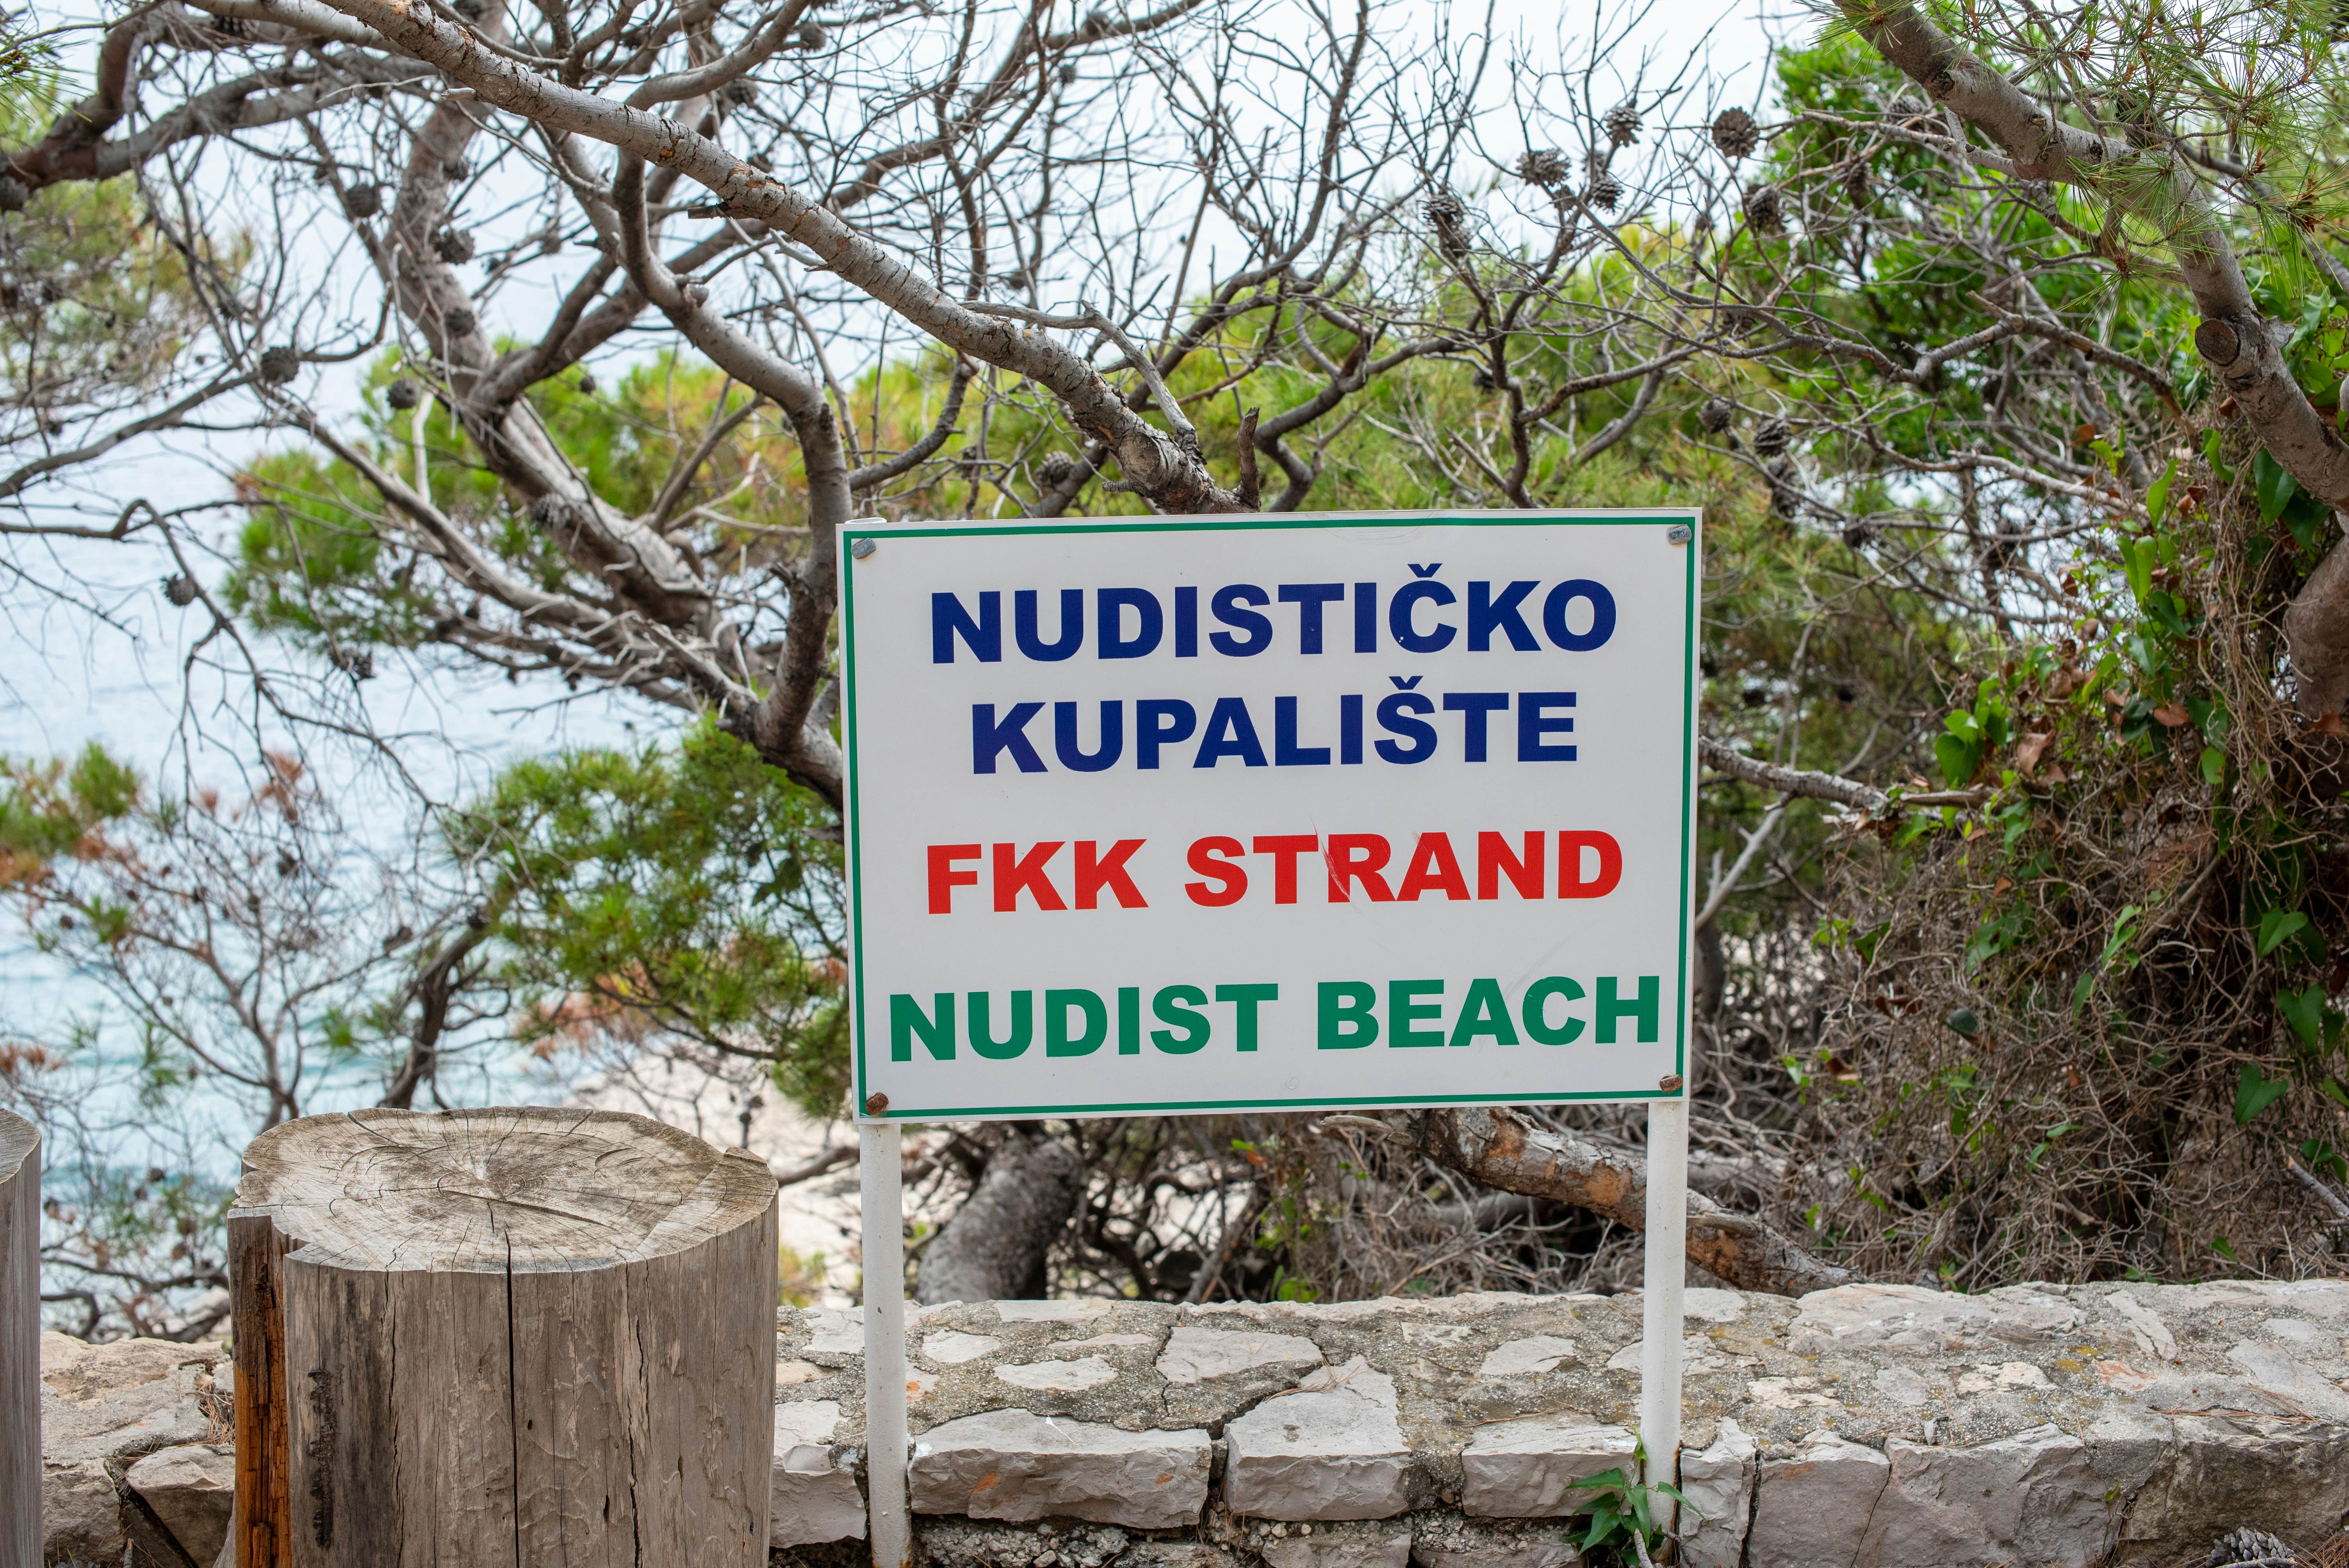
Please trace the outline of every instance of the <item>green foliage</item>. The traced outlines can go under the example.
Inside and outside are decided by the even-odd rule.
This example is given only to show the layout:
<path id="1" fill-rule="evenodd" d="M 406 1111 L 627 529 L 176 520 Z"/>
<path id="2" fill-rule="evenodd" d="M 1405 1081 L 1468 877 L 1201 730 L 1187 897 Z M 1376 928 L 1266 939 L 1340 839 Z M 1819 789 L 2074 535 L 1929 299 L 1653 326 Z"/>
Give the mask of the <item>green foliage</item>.
<path id="1" fill-rule="evenodd" d="M 2238 1076 L 2233 1111 L 2234 1119 L 2238 1124 L 2248 1124 L 2290 1090 L 2292 1081 L 2287 1078 L 2267 1078 L 2256 1064 L 2246 1063 L 2241 1068 Z"/>
<path id="2" fill-rule="evenodd" d="M 529 396 L 563 457 L 606 502 L 631 515 L 648 515 L 668 496 L 670 518 L 702 511 L 709 523 L 697 537 L 743 577 L 762 575 L 780 559 L 778 540 L 804 521 L 798 449 L 771 408 L 730 425 L 750 399 L 714 367 L 669 350 L 632 368 L 607 390 L 584 391 L 573 381 L 542 382 Z M 445 586 L 411 554 L 387 544 L 375 521 L 383 500 L 366 477 L 352 465 L 302 448 L 257 457 L 237 480 L 247 515 L 225 591 L 230 606 L 257 625 L 316 643 L 411 646 L 428 640 L 478 606 L 447 597 Z M 429 362 L 409 363 L 392 350 L 372 366 L 362 388 L 367 459 L 422 493 L 517 575 L 543 591 L 601 599 L 603 589 L 476 459 L 463 433 L 431 391 Z M 693 482 L 670 489 L 674 467 L 698 450 L 716 427 L 719 444 Z M 401 379 L 421 391 L 413 411 L 391 410 L 385 396 Z"/>
<path id="3" fill-rule="evenodd" d="M 107 825 L 129 816 L 138 805 L 141 787 L 136 774 L 92 741 L 68 768 L 58 761 L 20 762 L 0 756 L 0 889 L 37 878 L 55 858 L 96 850 L 89 837 Z"/>
<path id="4" fill-rule="evenodd" d="M 1587 1560 L 1620 1565 L 1656 1559 L 1667 1536 L 1656 1516 L 1656 1499 L 1669 1498 L 1694 1518 L 1704 1516 L 1670 1483 L 1649 1484 L 1636 1478 L 1645 1474 L 1644 1443 L 1636 1450 L 1630 1469 L 1613 1468 L 1571 1482 L 1568 1490 L 1590 1493 L 1587 1506 L 1576 1510 L 1569 1520 L 1584 1532 L 1577 1546 Z"/>
<path id="5" fill-rule="evenodd" d="M 657 1030 L 679 1033 L 718 1050 L 771 1060 L 777 1086 L 817 1117 L 838 1115 L 847 1088 L 847 1023 L 843 1000 L 841 851 L 825 807 L 738 740 L 703 724 L 672 750 L 581 751 L 517 765 L 449 826 L 450 851 L 493 888 L 486 905 L 503 974 L 528 1006 L 520 1034 L 545 1052 L 588 1035 L 633 1040 Z"/>
<path id="6" fill-rule="evenodd" d="M 0 401 L 52 422 L 122 408 L 200 367 L 180 363 L 191 340 L 205 329 L 204 312 L 190 285 L 186 258 L 147 222 L 137 182 L 129 176 L 101 182 L 59 181 L 34 191 L 23 210 L 0 222 L 0 366 L 10 391 L 0 391 Z M 36 142 L 70 99 L 71 90 L 58 75 L 27 59 L 13 20 L 0 20 L 0 136 L 10 148 Z M 232 277 L 243 264 L 247 248 L 233 239 L 210 258 Z"/>

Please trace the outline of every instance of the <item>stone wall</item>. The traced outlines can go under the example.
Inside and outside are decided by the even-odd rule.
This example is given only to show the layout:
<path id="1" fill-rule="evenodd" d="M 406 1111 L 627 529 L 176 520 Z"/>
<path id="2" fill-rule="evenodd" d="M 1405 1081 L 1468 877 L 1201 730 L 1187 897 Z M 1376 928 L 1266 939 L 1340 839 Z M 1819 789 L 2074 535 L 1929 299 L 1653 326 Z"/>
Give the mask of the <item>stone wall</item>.
<path id="1" fill-rule="evenodd" d="M 909 1330 L 912 1487 L 921 1558 L 942 1568 L 1560 1568 L 1575 1561 L 1564 1519 L 1578 1504 L 1573 1480 L 1630 1462 L 1640 1347 L 1640 1298 L 1484 1296 L 1322 1305 L 1170 1305 L 1090 1301 L 955 1304 L 914 1314 Z M 1681 1556 L 1702 1568 L 2199 1564 L 2222 1531 L 2254 1524 L 2328 1562 L 2349 1561 L 2349 1282 L 2013 1287 L 1974 1297 L 1868 1284 L 1790 1300 L 1711 1289 L 1688 1293 L 1684 1489 L 1698 1506 Z M 53 1562 L 71 1550 L 114 1563 L 140 1532 L 189 1530 L 183 1561 L 205 1568 L 224 1467 L 215 1347 L 84 1346 L 53 1336 L 57 1362 L 45 1361 Z M 774 1515 L 777 1563 L 822 1568 L 863 1562 L 861 1331 L 852 1313 L 785 1312 L 780 1326 Z M 118 1359 L 140 1370 L 149 1413 L 131 1419 L 130 1372 L 92 1374 Z"/>

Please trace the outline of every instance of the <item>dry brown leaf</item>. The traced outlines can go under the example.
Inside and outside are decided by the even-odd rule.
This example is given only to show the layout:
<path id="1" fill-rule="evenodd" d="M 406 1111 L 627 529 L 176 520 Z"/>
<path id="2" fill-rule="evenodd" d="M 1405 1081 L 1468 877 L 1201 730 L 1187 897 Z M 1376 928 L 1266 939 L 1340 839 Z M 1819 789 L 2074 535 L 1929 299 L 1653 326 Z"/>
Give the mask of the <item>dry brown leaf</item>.
<path id="1" fill-rule="evenodd" d="M 2190 722 L 2189 714 L 2180 706 L 2174 702 L 2157 707 L 2151 716 L 2166 727 L 2178 728 Z"/>
<path id="2" fill-rule="evenodd" d="M 2044 731 L 2026 735 L 2017 746 L 2015 756 L 2018 769 L 2026 777 L 2032 774 L 2042 759 L 2054 738 L 2054 731 Z"/>

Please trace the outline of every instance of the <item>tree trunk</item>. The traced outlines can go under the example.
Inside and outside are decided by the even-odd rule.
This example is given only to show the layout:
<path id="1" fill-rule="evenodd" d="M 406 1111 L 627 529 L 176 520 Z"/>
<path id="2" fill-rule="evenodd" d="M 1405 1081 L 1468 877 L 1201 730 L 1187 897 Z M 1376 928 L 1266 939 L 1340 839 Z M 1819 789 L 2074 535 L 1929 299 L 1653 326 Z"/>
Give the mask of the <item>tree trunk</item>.
<path id="1" fill-rule="evenodd" d="M 1084 1189 L 1081 1155 L 1069 1140 L 1058 1138 L 1033 1140 L 1014 1130 L 991 1156 L 976 1188 L 922 1256 L 915 1299 L 926 1305 L 946 1302 L 1035 1298 L 1044 1294 L 1046 1253 L 1066 1226 Z"/>
<path id="2" fill-rule="evenodd" d="M 1409 1140 L 1430 1159 L 1493 1188 L 1568 1202 L 1639 1231 L 1645 1228 L 1646 1175 L 1643 1161 L 1531 1126 L 1502 1109 L 1413 1112 L 1407 1120 Z M 1816 1258 L 1759 1220 L 1730 1213 L 1710 1199 L 1692 1191 L 1688 1199 L 1687 1258 L 1737 1288 L 1794 1296 L 1855 1282 L 1851 1272 Z"/>
<path id="3" fill-rule="evenodd" d="M 38 1246 L 41 1160 L 40 1138 L 32 1122 L 0 1109 L 0 1563 L 39 1563 L 43 1548 L 38 1349 L 39 1320 Z"/>
<path id="4" fill-rule="evenodd" d="M 318 1568 L 427 1562 L 455 1568 L 561 1563 L 579 1568 L 667 1563 L 765 1568 L 772 1442 L 773 1336 L 777 1291 L 775 1185 L 761 1161 L 635 1115 L 532 1108 L 425 1114 L 381 1109 L 300 1119 L 267 1131 L 250 1145 L 230 1222 L 236 1363 L 237 1498 L 234 1541 L 238 1568 Z"/>

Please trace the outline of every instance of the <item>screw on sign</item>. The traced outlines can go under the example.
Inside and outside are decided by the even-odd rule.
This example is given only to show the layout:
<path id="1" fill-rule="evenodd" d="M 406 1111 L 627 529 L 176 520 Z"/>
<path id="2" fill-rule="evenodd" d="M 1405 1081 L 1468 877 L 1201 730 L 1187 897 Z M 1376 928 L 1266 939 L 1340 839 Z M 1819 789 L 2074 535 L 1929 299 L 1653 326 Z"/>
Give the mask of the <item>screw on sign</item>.
<path id="1" fill-rule="evenodd" d="M 1642 1427 L 1654 1478 L 1669 1479 L 1678 1441 L 1700 548 L 1695 512 L 1345 514 L 844 526 L 843 611 L 853 1055 L 864 1160 L 867 1269 L 901 1254 L 898 1127 L 907 1121 L 1644 1099 L 1651 1110 Z M 871 1453 L 903 1452 L 901 1286 L 867 1280 Z M 874 1467 L 874 1561 L 895 1562 L 904 1514 L 902 1470 Z M 1439 232 L 1456 225 L 1439 200 L 1428 211 Z"/>

